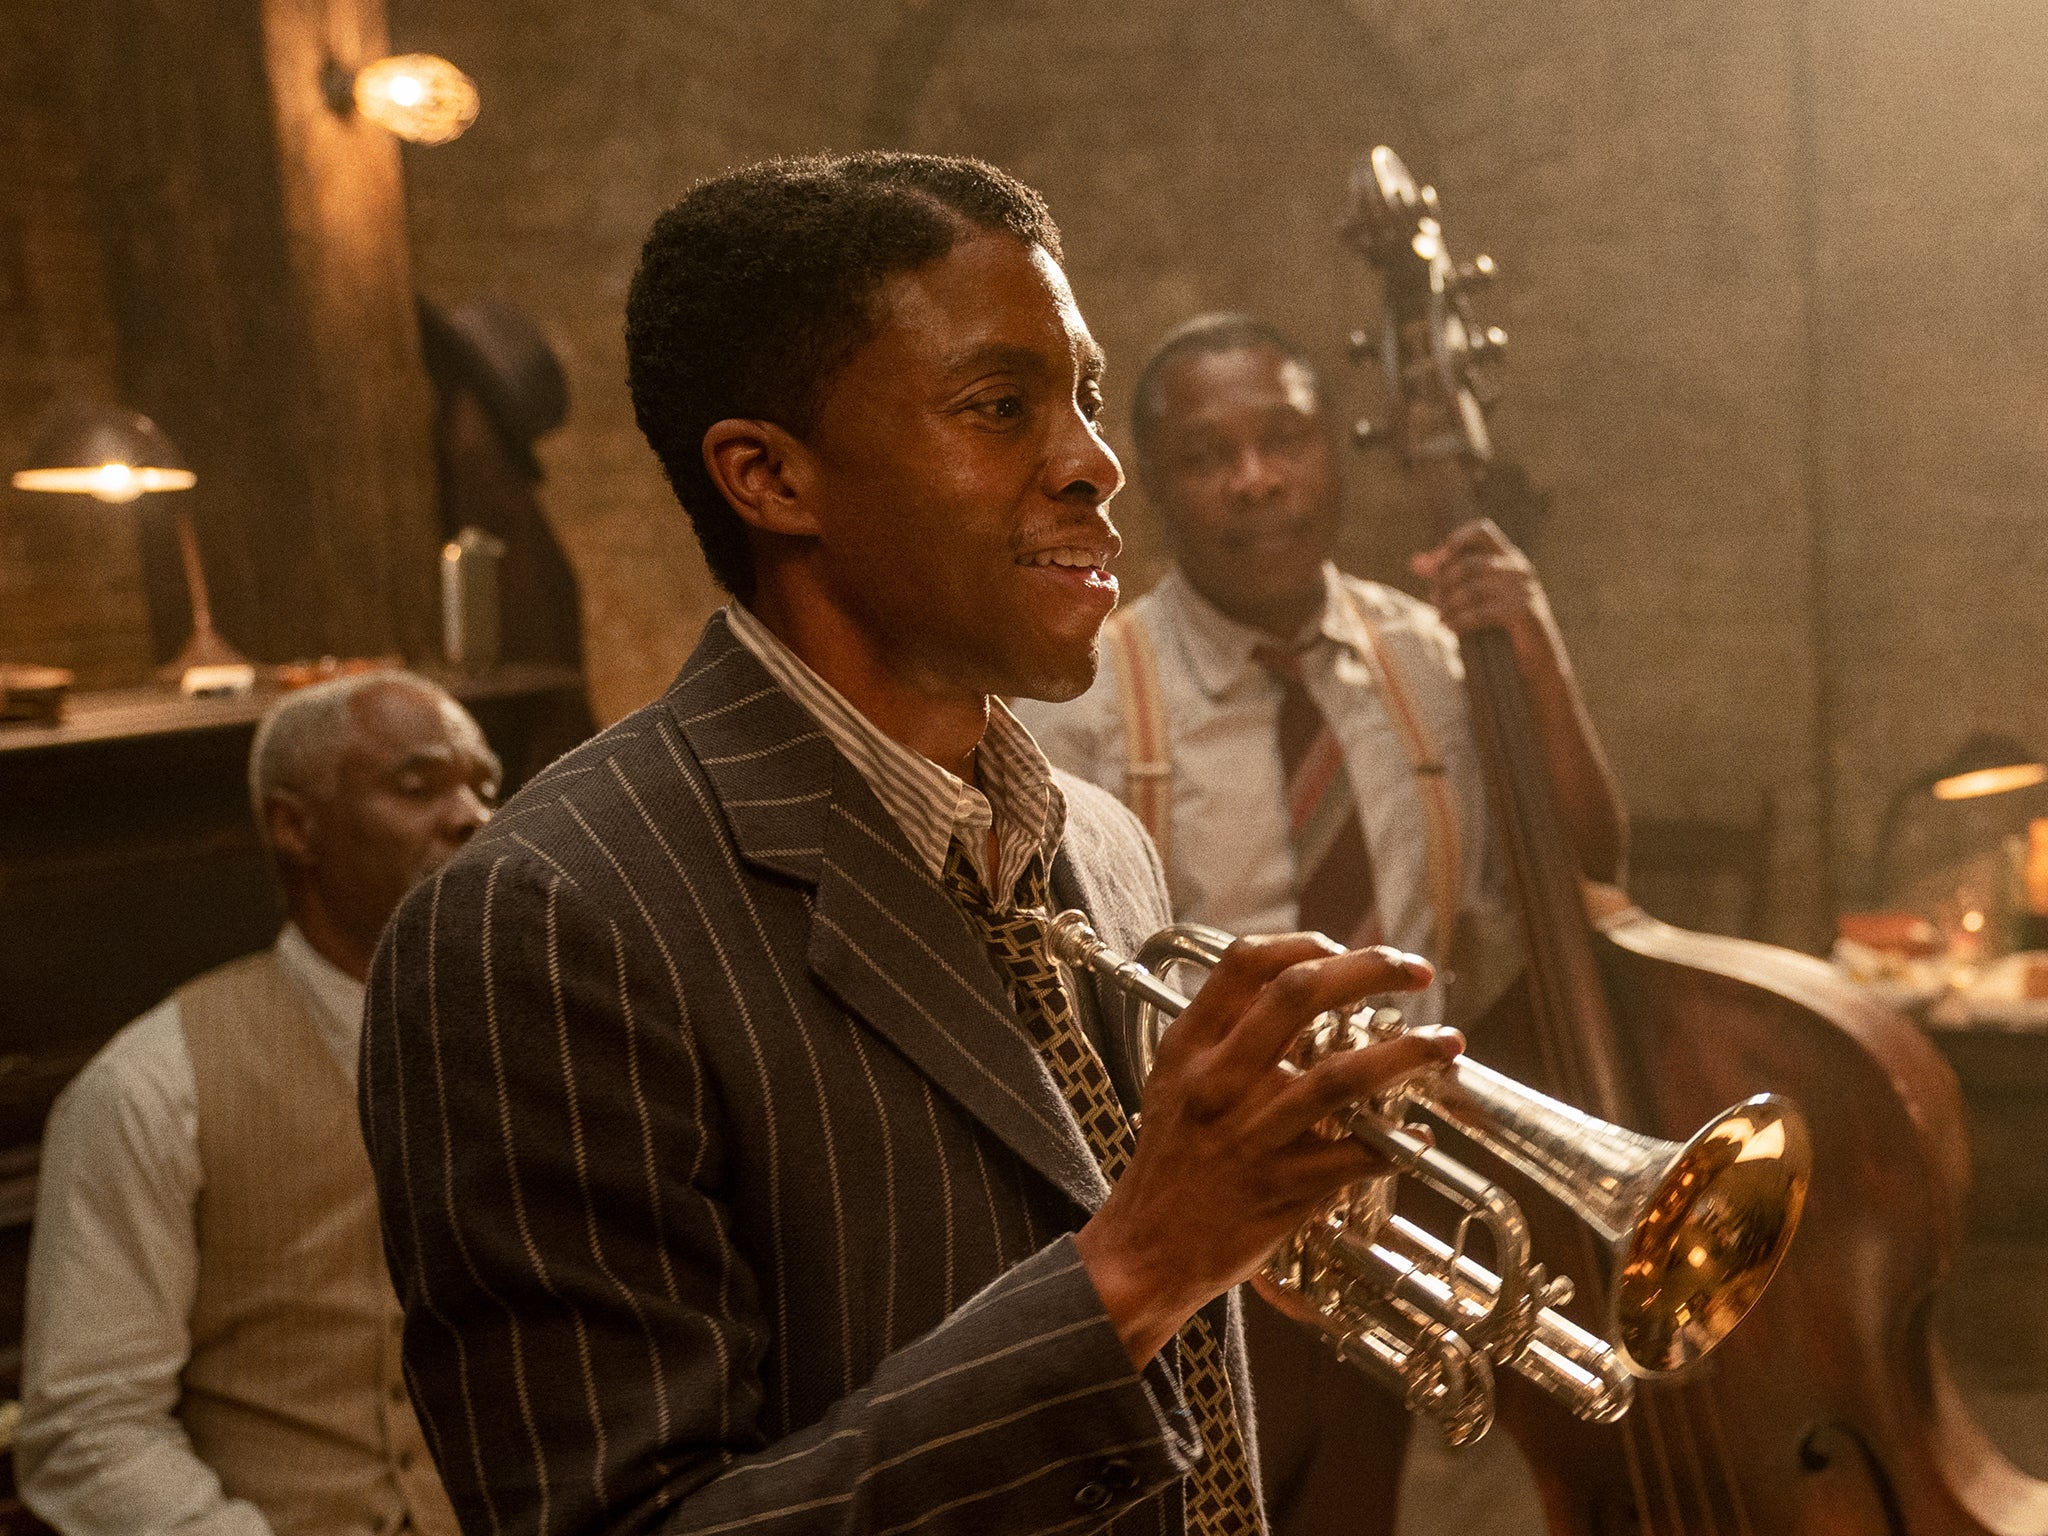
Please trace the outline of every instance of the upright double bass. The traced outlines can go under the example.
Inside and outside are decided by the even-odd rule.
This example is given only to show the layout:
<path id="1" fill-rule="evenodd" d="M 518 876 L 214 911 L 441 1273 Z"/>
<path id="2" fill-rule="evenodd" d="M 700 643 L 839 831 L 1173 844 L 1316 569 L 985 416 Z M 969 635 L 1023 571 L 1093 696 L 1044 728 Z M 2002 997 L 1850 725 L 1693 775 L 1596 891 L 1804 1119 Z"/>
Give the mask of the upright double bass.
<path id="1" fill-rule="evenodd" d="M 1610 1427 L 1572 1421 L 1532 1395 L 1503 1393 L 1500 1415 L 1532 1464 L 1555 1536 L 2048 1536 L 2048 1487 L 2006 1463 L 1967 1414 L 1930 1327 L 1931 1302 L 1957 1247 L 1969 1168 L 1959 1092 L 1946 1063 L 1909 1022 L 1862 996 L 1819 960 L 1758 943 L 1682 931 L 1646 916 L 1617 891 L 1586 888 L 1565 837 L 1507 634 L 1494 629 L 1462 637 L 1470 713 L 1526 946 L 1523 978 L 1473 1028 L 1475 1047 L 1495 1063 L 1600 1117 L 1654 1135 L 1680 1134 L 1722 1103 L 1764 1090 L 1797 1100 L 1810 1116 L 1815 1160 L 1804 1225 L 1770 1291 L 1712 1361 L 1683 1383 L 1640 1385 L 1635 1412 Z M 1347 238 L 1382 276 L 1385 316 L 1377 347 L 1390 395 L 1389 436 L 1447 532 L 1477 515 L 1492 453 L 1473 373 L 1502 337 L 1477 323 L 1467 292 L 1492 264 L 1456 262 L 1446 246 L 1437 198 L 1383 146 L 1354 173 Z M 1551 1254 L 1583 1253 L 1587 1263 L 1569 1264 L 1584 1322 L 1599 1318 L 1606 1279 L 1577 1227 L 1562 1221 L 1543 1237 Z M 1535 1218 L 1546 1202 L 1532 1188 L 1523 1202 Z"/>

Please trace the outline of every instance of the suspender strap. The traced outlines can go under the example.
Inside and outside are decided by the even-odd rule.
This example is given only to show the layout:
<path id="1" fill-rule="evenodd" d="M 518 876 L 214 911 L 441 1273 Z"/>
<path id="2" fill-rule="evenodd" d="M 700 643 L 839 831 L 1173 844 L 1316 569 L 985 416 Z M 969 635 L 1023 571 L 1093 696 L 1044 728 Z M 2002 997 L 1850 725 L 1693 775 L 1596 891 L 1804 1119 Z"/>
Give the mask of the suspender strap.
<path id="1" fill-rule="evenodd" d="M 1121 700 L 1125 751 L 1124 800 L 1152 837 L 1163 866 L 1169 864 L 1171 851 L 1172 769 L 1155 649 L 1149 630 L 1127 610 L 1112 612 L 1100 631 L 1115 671 Z"/>
<path id="2" fill-rule="evenodd" d="M 1343 589 L 1369 653 L 1389 716 L 1410 765 L 1424 813 L 1424 833 L 1434 915 L 1434 953 L 1440 965 L 1450 961 L 1462 903 L 1463 844 L 1456 804 L 1442 758 L 1389 647 L 1357 592 L 1346 583 Z M 1155 648 L 1150 632 L 1129 610 L 1118 610 L 1105 623 L 1101 632 L 1118 680 L 1126 757 L 1124 800 L 1152 836 L 1164 865 L 1170 858 L 1173 775 Z"/>
<path id="3" fill-rule="evenodd" d="M 1342 586 L 1359 628 L 1366 638 L 1388 714 L 1408 758 L 1425 815 L 1424 829 L 1434 911 L 1434 954 L 1440 966 L 1450 961 L 1461 906 L 1463 853 L 1462 836 L 1455 802 L 1441 755 L 1388 647 L 1357 591 L 1348 584 Z"/>

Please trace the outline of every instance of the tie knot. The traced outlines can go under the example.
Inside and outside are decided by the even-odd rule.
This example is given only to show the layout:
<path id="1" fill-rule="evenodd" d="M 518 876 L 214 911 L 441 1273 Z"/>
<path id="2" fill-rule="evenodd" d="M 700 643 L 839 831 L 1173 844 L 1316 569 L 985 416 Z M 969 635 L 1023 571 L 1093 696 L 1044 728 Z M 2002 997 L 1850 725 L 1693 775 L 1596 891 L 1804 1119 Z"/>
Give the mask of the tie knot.
<path id="1" fill-rule="evenodd" d="M 956 838 L 949 846 L 941 881 L 948 893 L 970 913 L 984 921 L 997 920 L 1008 921 L 1017 915 L 1046 909 L 1049 900 L 1049 882 L 1041 859 L 1034 858 L 1021 877 L 1014 893 L 1015 903 L 1009 913 L 999 912 L 998 903 L 978 872 L 960 840 Z"/>
<path id="2" fill-rule="evenodd" d="M 1258 663 L 1275 676 L 1286 682 L 1301 682 L 1304 660 L 1310 646 L 1293 647 L 1274 644 L 1262 644 L 1254 648 L 1253 657 Z"/>

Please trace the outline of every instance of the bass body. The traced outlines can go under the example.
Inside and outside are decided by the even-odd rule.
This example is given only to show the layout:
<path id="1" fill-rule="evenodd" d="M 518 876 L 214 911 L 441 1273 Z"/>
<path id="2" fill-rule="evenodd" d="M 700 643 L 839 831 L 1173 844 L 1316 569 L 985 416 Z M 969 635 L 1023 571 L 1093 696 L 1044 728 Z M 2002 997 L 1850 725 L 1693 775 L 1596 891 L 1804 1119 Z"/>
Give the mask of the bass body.
<path id="1" fill-rule="evenodd" d="M 1802 1105 L 1813 1138 L 1814 1166 L 1803 1225 L 1769 1291 L 1714 1356 L 1680 1384 L 1640 1383 L 1630 1419 L 1610 1428 L 1572 1421 L 1509 1382 L 1501 1394 L 1500 1420 L 1530 1461 L 1553 1536 L 2032 1536 L 2048 1531 L 2048 1485 L 2020 1473 L 2000 1456 L 1964 1408 L 1931 1330 L 1932 1302 L 1959 1244 L 1968 1149 L 1954 1074 L 1909 1021 L 1865 998 L 1820 961 L 1771 946 L 1675 929 L 1606 892 L 1592 943 L 1618 1037 L 1626 1042 L 1634 1127 L 1655 1135 L 1735 1096 L 1772 1090 Z M 1527 985 L 1518 984 L 1471 1030 L 1474 1053 L 1543 1086 Z M 1533 1188 L 1511 1182 L 1545 1253 L 1582 1256 L 1570 1217 Z M 1586 1310 L 1565 1309 L 1582 1323 L 1597 1313 L 1598 1266 L 1567 1262 Z"/>
<path id="2" fill-rule="evenodd" d="M 1959 1243 L 1969 1158 L 1957 1082 L 1937 1051 L 1906 1019 L 1864 998 L 1819 960 L 1762 944 L 1683 931 L 1646 917 L 1619 891 L 1585 885 L 1565 836 L 1508 636 L 1496 629 L 1461 636 L 1471 721 L 1525 943 L 1523 976 L 1469 1028 L 1476 1056 L 1604 1120 L 1657 1137 L 1681 1135 L 1714 1107 L 1763 1091 L 1798 1103 L 1811 1129 L 1814 1162 L 1804 1222 L 1769 1290 L 1721 1350 L 1683 1380 L 1639 1383 L 1634 1411 L 1610 1427 L 1577 1423 L 1508 1382 L 1498 1409 L 1535 1473 L 1553 1536 L 2048 1536 L 2048 1486 L 2007 1464 L 1966 1412 L 1931 1330 L 1932 1303 Z M 1348 237 L 1382 277 L 1387 304 L 1379 351 L 1396 416 L 1390 433 L 1446 533 L 1477 517 L 1492 453 L 1472 374 L 1506 339 L 1473 319 L 1464 287 L 1494 267 L 1450 259 L 1433 188 L 1418 187 L 1394 153 L 1381 147 L 1355 173 Z M 1567 1316 L 1596 1325 L 1606 1306 L 1606 1266 L 1562 1207 L 1475 1147 L 1471 1160 L 1521 1202 L 1538 1244 L 1578 1290 Z"/>

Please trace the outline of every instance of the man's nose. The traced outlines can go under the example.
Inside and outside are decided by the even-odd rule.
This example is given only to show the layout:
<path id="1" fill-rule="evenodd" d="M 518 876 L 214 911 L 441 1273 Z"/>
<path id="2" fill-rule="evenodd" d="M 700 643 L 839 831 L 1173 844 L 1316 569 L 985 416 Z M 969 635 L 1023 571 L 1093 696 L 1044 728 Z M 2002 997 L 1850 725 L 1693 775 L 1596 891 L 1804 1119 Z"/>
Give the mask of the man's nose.
<path id="1" fill-rule="evenodd" d="M 464 786 L 448 798 L 444 823 L 447 834 L 458 844 L 466 841 L 492 818 L 492 806 L 472 788 Z"/>
<path id="2" fill-rule="evenodd" d="M 1085 499 L 1098 506 L 1109 501 L 1126 482 L 1119 460 L 1086 416 L 1076 409 L 1069 413 L 1069 421 L 1053 457 L 1052 472 L 1054 495 L 1062 499 Z"/>
<path id="3" fill-rule="evenodd" d="M 1246 500 L 1263 499 L 1279 487 L 1282 479 L 1279 466 L 1273 457 L 1256 446 L 1247 446 L 1233 462 L 1229 488 L 1233 495 Z"/>

